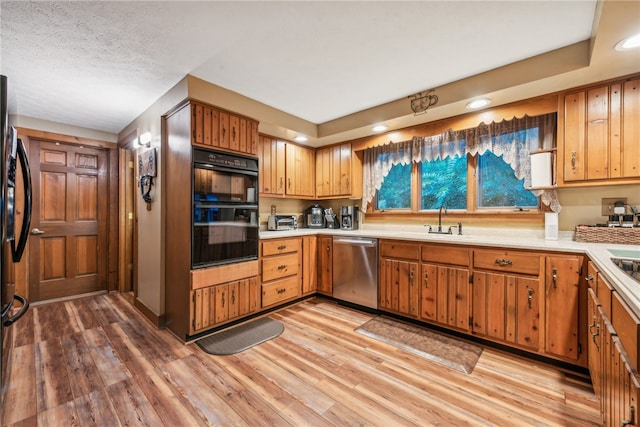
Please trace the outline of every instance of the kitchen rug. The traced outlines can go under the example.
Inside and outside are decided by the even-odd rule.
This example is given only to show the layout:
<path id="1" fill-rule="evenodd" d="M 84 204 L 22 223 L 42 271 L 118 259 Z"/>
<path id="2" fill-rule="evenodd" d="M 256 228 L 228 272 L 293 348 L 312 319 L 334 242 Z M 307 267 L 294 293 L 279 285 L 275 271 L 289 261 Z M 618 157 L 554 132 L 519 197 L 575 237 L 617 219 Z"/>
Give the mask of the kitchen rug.
<path id="1" fill-rule="evenodd" d="M 397 347 L 427 359 L 467 374 L 472 372 L 482 352 L 482 348 L 476 345 L 432 331 L 419 326 L 383 317 L 377 316 L 355 329 L 356 332 Z"/>
<path id="2" fill-rule="evenodd" d="M 229 355 L 241 352 L 254 346 L 269 340 L 278 336 L 284 331 L 284 326 L 281 322 L 264 317 L 224 330 L 198 340 L 196 342 L 203 350 L 210 354 L 217 355 Z"/>

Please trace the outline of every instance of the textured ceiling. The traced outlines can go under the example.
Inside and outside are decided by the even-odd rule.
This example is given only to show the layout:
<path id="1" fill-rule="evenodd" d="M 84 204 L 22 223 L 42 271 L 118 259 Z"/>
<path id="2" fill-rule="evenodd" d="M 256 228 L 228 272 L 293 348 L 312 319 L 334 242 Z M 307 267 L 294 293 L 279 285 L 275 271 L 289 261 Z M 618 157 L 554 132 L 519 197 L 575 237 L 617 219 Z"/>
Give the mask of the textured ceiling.
<path id="1" fill-rule="evenodd" d="M 9 77 L 10 113 L 115 133 L 119 132 L 188 73 L 318 125 L 319 124 L 562 47 L 591 38 L 597 1 L 394 1 L 290 2 L 260 1 L 78 2 L 0 1 L 1 37 L 0 71 Z"/>

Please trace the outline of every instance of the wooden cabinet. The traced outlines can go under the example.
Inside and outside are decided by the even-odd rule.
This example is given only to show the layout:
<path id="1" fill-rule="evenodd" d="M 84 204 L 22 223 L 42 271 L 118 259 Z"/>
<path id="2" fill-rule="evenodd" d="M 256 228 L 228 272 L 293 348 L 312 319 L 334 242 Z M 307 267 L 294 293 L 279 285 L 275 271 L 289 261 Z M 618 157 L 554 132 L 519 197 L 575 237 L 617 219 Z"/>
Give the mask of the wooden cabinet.
<path id="1" fill-rule="evenodd" d="M 381 241 L 380 245 L 379 274 L 379 304 L 380 308 L 415 318 L 419 316 L 419 257 L 420 245 L 416 243 L 409 243 L 393 241 Z"/>
<path id="2" fill-rule="evenodd" d="M 300 297 L 302 290 L 302 238 L 288 238 L 286 239 L 277 239 L 261 241 L 261 265 L 262 287 L 262 307 L 269 307 L 296 298 Z"/>
<path id="3" fill-rule="evenodd" d="M 315 150 L 286 141 L 279 140 L 265 135 L 259 135 L 258 153 L 260 166 L 259 177 L 260 195 L 280 196 L 302 198 L 315 198 Z"/>
<path id="4" fill-rule="evenodd" d="M 536 253 L 488 250 L 474 250 L 473 259 L 472 333 L 527 348 L 536 352 L 540 346 L 540 315 L 543 301 L 539 276 L 543 255 Z"/>
<path id="5" fill-rule="evenodd" d="M 219 285 L 202 288 L 192 291 L 192 327 L 190 333 L 194 334 L 256 312 L 260 307 L 260 287 L 256 277 L 234 281 Z"/>
<path id="6" fill-rule="evenodd" d="M 345 196 L 351 196 L 353 191 L 352 186 L 352 153 L 351 142 L 327 147 L 318 148 L 316 152 L 316 197 L 321 198 Z"/>
<path id="7" fill-rule="evenodd" d="M 583 185 L 593 182 L 602 184 L 602 181 L 627 182 L 637 182 L 640 177 L 640 125 L 637 119 L 640 114 L 640 79 L 636 78 L 623 81 L 618 81 L 569 93 L 561 97 L 559 143 L 560 159 L 563 159 L 559 180 L 562 185 Z"/>
<path id="8" fill-rule="evenodd" d="M 545 293 L 546 304 L 545 311 L 545 353 L 577 361 L 581 353 L 579 338 L 580 300 L 580 277 L 583 261 L 582 256 L 568 256 L 555 255 L 547 257 L 546 262 Z"/>
<path id="9" fill-rule="evenodd" d="M 600 400 L 601 415 L 604 425 L 611 426 L 640 425 L 640 416 L 638 412 L 640 400 L 640 380 L 637 369 L 634 365 L 638 349 L 638 342 L 628 336 L 637 334 L 639 321 L 630 311 L 615 291 L 612 295 L 612 311 L 607 311 L 601 304 L 594 289 L 590 288 L 588 292 L 588 325 L 590 338 L 588 347 L 589 351 L 588 365 L 595 394 Z M 600 284 L 606 282 L 605 278 L 600 278 Z M 618 324 L 612 321 L 618 316 Z"/>
<path id="10" fill-rule="evenodd" d="M 425 320 L 431 321 L 466 331 L 469 331 L 470 274 L 469 270 L 470 252 L 468 248 L 430 245 L 421 245 L 421 254 L 420 317 Z"/>
<path id="11" fill-rule="evenodd" d="M 317 289 L 319 293 L 331 296 L 333 292 L 333 280 L 332 276 L 333 272 L 333 251 L 332 236 L 319 236 L 317 249 L 318 251 L 318 270 Z"/>
<path id="12" fill-rule="evenodd" d="M 285 194 L 288 196 L 304 197 L 315 198 L 315 153 L 314 149 L 309 148 L 290 143 L 286 143 L 286 150 L 285 167 L 286 183 Z"/>
<path id="13" fill-rule="evenodd" d="M 191 122 L 192 144 L 213 149 L 224 149 L 251 155 L 257 155 L 258 131 L 258 122 L 254 120 L 207 105 L 191 101 L 191 110 L 192 118 Z"/>
<path id="14" fill-rule="evenodd" d="M 304 236 L 302 239 L 302 257 L 303 261 L 302 266 L 302 294 L 305 295 L 316 292 L 317 288 L 318 272 L 318 240 L 317 236 Z"/>

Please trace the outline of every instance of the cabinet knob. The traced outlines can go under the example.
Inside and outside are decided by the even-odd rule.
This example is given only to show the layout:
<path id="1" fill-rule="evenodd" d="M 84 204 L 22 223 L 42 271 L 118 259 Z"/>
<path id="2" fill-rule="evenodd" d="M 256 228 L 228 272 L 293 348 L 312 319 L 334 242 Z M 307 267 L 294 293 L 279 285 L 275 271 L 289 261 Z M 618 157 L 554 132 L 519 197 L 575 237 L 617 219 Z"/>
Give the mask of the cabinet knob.
<path id="1" fill-rule="evenodd" d="M 532 288 L 529 288 L 528 291 L 528 306 L 530 310 L 532 307 L 532 303 L 534 291 Z"/>
<path id="2" fill-rule="evenodd" d="M 556 288 L 557 288 L 557 270 L 558 269 L 554 268 L 552 270 L 552 277 L 553 287 Z"/>

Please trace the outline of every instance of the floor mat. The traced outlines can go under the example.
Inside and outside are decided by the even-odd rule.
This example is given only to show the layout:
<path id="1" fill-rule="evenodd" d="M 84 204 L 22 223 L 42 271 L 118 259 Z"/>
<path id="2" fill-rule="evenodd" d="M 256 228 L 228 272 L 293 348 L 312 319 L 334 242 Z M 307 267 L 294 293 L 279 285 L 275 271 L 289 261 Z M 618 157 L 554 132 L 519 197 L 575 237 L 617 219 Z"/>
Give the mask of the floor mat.
<path id="1" fill-rule="evenodd" d="M 482 348 L 473 344 L 431 331 L 422 327 L 379 316 L 372 319 L 355 329 L 359 333 L 392 345 L 435 362 L 468 374 L 472 372 L 482 352 Z"/>
<path id="2" fill-rule="evenodd" d="M 195 341 L 203 350 L 210 354 L 217 355 L 228 355 L 235 354 L 276 337 L 280 335 L 284 330 L 284 325 L 278 321 L 266 318 L 261 318 L 230 328 L 200 339 Z"/>

